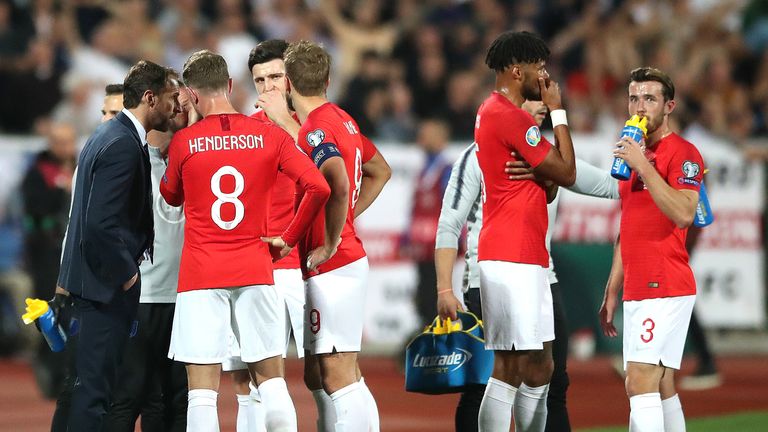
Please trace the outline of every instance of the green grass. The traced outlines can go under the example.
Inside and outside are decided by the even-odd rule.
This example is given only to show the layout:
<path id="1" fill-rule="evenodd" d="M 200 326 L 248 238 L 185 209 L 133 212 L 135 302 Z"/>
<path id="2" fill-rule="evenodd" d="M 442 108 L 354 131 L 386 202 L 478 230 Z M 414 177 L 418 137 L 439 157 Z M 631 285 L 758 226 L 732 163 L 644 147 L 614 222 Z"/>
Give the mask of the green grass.
<path id="1" fill-rule="evenodd" d="M 687 421 L 687 432 L 723 432 L 727 431 L 750 432 L 765 432 L 768 428 L 768 412 L 750 412 L 739 414 L 691 419 Z M 582 429 L 579 432 L 625 432 L 628 430 L 627 426 L 619 426 L 617 427 Z"/>

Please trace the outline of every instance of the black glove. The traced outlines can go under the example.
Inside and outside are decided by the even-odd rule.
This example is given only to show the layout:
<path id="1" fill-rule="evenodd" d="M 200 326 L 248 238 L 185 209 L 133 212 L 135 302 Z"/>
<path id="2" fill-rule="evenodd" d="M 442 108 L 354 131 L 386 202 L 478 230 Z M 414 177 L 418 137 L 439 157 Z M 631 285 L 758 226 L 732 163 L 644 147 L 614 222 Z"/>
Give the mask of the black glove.
<path id="1" fill-rule="evenodd" d="M 69 328 L 72 315 L 72 307 L 73 305 L 71 296 L 58 293 L 48 302 L 49 307 L 52 311 L 54 315 L 55 323 L 56 324 L 61 326 L 65 333 L 69 334 Z"/>

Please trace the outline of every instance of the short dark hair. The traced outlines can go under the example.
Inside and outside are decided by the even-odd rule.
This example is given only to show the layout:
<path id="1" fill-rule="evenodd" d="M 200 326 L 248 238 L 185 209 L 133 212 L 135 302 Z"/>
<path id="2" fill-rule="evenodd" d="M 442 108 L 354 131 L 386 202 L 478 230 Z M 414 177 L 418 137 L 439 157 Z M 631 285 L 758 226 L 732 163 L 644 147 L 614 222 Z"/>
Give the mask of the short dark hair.
<path id="1" fill-rule="evenodd" d="M 230 77 L 225 59 L 220 55 L 208 50 L 201 50 L 192 54 L 184 64 L 182 74 L 184 82 L 188 86 L 196 89 L 214 91 L 227 88 Z"/>
<path id="2" fill-rule="evenodd" d="M 631 71 L 630 76 L 630 82 L 647 82 L 652 81 L 659 82 L 662 86 L 662 94 L 665 100 L 666 101 L 673 100 L 675 96 L 675 88 L 671 79 L 667 74 L 660 70 L 655 68 L 646 66 L 644 67 L 637 68 Z"/>
<path id="3" fill-rule="evenodd" d="M 107 96 L 122 95 L 123 95 L 124 89 L 124 88 L 123 84 L 108 84 L 105 88 L 105 92 Z"/>
<path id="4" fill-rule="evenodd" d="M 290 44 L 285 53 L 284 59 L 286 68 L 286 73 L 293 87 L 303 96 L 322 96 L 325 92 L 329 78 L 331 62 L 330 56 L 325 49 L 319 45 L 309 41 L 304 40 Z"/>
<path id="5" fill-rule="evenodd" d="M 498 36 L 493 42 L 488 50 L 485 61 L 486 65 L 498 73 L 502 72 L 512 64 L 532 64 L 542 61 L 546 61 L 549 57 L 550 51 L 545 42 L 538 35 L 525 31 L 518 32 L 508 31 Z"/>
<path id="6" fill-rule="evenodd" d="M 136 108 L 139 105 L 145 92 L 149 90 L 158 95 L 165 89 L 169 81 L 172 69 L 164 67 L 150 61 L 142 60 L 130 68 L 123 84 L 123 102 L 126 109 Z"/>
<path id="7" fill-rule="evenodd" d="M 249 72 L 252 71 L 254 65 L 268 62 L 277 59 L 283 60 L 285 52 L 289 45 L 284 39 L 271 39 L 260 42 L 252 49 L 249 55 L 248 64 Z"/>

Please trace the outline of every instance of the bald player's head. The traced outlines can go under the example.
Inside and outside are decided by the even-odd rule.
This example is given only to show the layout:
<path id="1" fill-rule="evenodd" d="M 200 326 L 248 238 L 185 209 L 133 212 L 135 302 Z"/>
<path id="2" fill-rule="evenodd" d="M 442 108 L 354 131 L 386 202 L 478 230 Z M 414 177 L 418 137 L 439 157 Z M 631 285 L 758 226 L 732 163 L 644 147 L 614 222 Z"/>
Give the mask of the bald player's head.
<path id="1" fill-rule="evenodd" d="M 52 123 L 47 135 L 48 141 L 48 149 L 55 158 L 62 161 L 73 159 L 75 158 L 77 150 L 76 141 L 77 143 L 77 134 L 75 128 L 69 124 L 65 123 Z"/>

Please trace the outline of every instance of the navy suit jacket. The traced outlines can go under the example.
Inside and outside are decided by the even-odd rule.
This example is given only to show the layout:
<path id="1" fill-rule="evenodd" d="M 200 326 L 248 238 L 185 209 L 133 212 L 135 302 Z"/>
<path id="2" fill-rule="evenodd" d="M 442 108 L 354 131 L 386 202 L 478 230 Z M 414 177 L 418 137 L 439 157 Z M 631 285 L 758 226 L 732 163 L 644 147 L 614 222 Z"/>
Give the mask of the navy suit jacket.
<path id="1" fill-rule="evenodd" d="M 113 119 L 100 125 L 88 140 L 79 158 L 72 208 L 63 252 L 58 284 L 73 294 L 88 300 L 109 303 L 125 282 L 138 272 L 139 261 L 147 249 L 151 252 L 153 237 L 153 218 L 152 214 L 150 164 L 147 151 L 129 117 L 121 112 Z"/>

